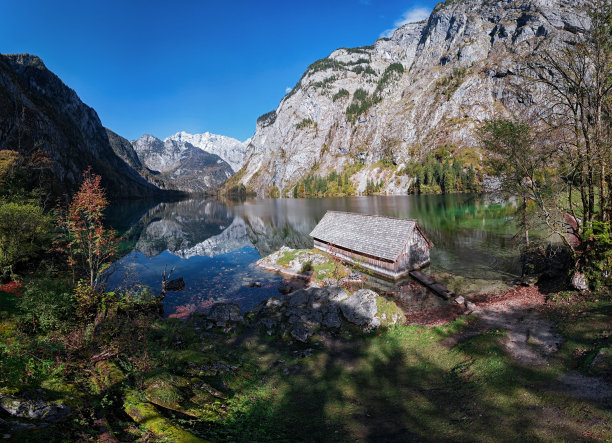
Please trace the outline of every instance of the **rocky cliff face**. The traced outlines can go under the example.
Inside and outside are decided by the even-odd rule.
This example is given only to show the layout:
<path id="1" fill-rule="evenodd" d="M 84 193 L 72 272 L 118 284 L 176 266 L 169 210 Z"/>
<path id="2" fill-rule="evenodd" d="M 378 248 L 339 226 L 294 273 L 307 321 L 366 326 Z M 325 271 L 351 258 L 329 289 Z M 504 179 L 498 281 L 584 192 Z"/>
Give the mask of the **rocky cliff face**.
<path id="1" fill-rule="evenodd" d="M 213 134 L 207 132 L 200 134 L 191 134 L 181 131 L 163 141 L 166 142 L 170 140 L 182 143 L 188 143 L 208 153 L 217 155 L 229 164 L 234 172 L 242 168 L 245 162 L 246 149 L 250 139 L 243 143 L 233 138 L 225 136 Z"/>
<path id="2" fill-rule="evenodd" d="M 140 175 L 142 168 L 129 143 L 125 144 L 120 137 L 103 127 L 96 112 L 81 101 L 75 92 L 64 84 L 57 76 L 47 69 L 40 58 L 26 54 L 16 55 L 0 55 L 0 149 L 14 149 L 28 156 L 39 150 L 44 151 L 52 161 L 52 170 L 55 178 L 54 189 L 57 194 L 74 191 L 78 185 L 82 171 L 91 165 L 94 171 L 103 176 L 103 183 L 111 199 L 121 197 L 138 197 L 159 194 L 160 190 Z"/>
<path id="3" fill-rule="evenodd" d="M 542 47 L 560 47 L 570 34 L 579 32 L 589 24 L 578 0 L 504 0 L 493 2 L 478 0 L 449 0 L 437 6 L 426 21 L 404 25 L 395 31 L 390 39 L 379 39 L 371 47 L 341 48 L 310 66 L 292 91 L 284 97 L 277 109 L 259 118 L 255 134 L 248 147 L 246 164 L 236 177 L 250 189 L 264 194 L 276 185 L 286 195 L 300 179 L 310 174 L 345 171 L 352 165 L 351 178 L 358 192 L 364 192 L 367 180 L 384 180 L 383 192 L 405 193 L 412 180 L 400 172 L 407 163 L 421 161 L 427 152 L 443 146 L 449 153 L 470 150 L 477 157 L 475 129 L 482 121 L 497 116 L 511 116 L 528 106 L 539 106 L 515 94 L 522 81 L 518 74 L 521 68 L 521 57 Z"/>
<path id="4" fill-rule="evenodd" d="M 184 141 L 177 141 L 170 138 L 162 141 L 151 135 L 144 135 L 139 139 L 131 143 L 140 161 L 171 189 L 192 193 L 200 193 L 210 191 L 218 187 L 233 174 L 230 165 L 217 155 L 206 152 Z"/>

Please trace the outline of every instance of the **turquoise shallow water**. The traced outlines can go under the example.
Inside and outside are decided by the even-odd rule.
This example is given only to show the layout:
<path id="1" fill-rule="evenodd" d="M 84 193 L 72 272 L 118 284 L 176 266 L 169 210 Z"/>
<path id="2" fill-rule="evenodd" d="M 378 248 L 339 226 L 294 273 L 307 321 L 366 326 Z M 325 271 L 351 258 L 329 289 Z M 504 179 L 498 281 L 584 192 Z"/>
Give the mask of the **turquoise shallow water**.
<path id="1" fill-rule="evenodd" d="M 119 260 L 109 281 L 111 287 L 146 285 L 159 292 L 164 267 L 176 269 L 172 277 L 183 277 L 186 284 L 185 291 L 168 293 L 164 302 L 166 315 L 184 316 L 217 301 L 234 301 L 244 309 L 251 308 L 260 301 L 278 293 L 279 276 L 259 269 L 253 262 L 285 245 L 294 248 L 313 247 L 309 234 L 328 209 L 399 217 L 416 218 L 435 246 L 431 253 L 431 272 L 446 272 L 472 279 L 503 280 L 519 274 L 520 268 L 514 236 L 516 232 L 511 205 L 503 205 L 487 197 L 458 194 L 459 195 L 381 196 L 313 199 L 263 199 L 240 202 L 221 202 L 217 200 L 194 199 L 177 202 L 134 202 L 111 207 L 108 216 L 109 222 L 124 235 L 131 252 Z"/>

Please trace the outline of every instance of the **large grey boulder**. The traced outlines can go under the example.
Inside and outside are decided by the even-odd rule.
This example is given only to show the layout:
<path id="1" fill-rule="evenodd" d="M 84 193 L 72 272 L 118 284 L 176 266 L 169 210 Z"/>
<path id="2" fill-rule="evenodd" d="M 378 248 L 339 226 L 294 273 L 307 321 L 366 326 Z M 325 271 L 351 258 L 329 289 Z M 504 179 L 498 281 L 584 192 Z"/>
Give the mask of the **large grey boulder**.
<path id="1" fill-rule="evenodd" d="M 586 276 L 582 273 L 578 272 L 575 272 L 572 277 L 571 282 L 571 286 L 575 289 L 579 291 L 585 291 L 588 289 L 588 285 L 586 280 Z"/>
<path id="2" fill-rule="evenodd" d="M 61 421 L 67 417 L 71 412 L 70 406 L 59 403 L 52 403 L 39 399 L 22 399 L 11 397 L 2 397 L 0 400 L 0 407 L 9 414 L 15 417 L 36 420 L 41 420 L 54 423 Z"/>
<path id="3" fill-rule="evenodd" d="M 214 303 L 203 316 L 209 321 L 209 326 L 224 327 L 230 323 L 242 323 L 244 319 L 240 309 L 238 305 L 234 303 Z"/>
<path id="4" fill-rule="evenodd" d="M 371 290 L 363 289 L 354 293 L 340 304 L 340 308 L 345 318 L 350 322 L 360 326 L 364 326 L 368 328 L 376 328 L 380 326 L 380 319 L 377 315 L 377 303 L 376 301 L 378 294 Z"/>
<path id="5" fill-rule="evenodd" d="M 310 288 L 299 290 L 281 297 L 273 297 L 257 305 L 252 311 L 255 315 L 255 323 L 265 328 L 269 334 L 276 332 L 289 335 L 298 341 L 305 342 L 316 333 L 323 330 L 334 331 L 352 324 L 360 327 L 365 331 L 370 331 L 381 326 L 388 326 L 400 322 L 404 317 L 403 312 L 392 302 L 384 299 L 372 290 L 360 290 L 350 295 L 342 288 L 338 286 L 329 286 L 321 288 Z"/>

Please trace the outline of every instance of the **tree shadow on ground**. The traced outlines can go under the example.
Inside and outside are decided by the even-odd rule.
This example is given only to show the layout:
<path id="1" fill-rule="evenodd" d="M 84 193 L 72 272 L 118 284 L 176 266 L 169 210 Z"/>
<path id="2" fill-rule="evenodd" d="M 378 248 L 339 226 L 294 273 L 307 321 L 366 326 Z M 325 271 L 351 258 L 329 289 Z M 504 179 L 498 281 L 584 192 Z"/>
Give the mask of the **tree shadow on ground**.
<path id="1" fill-rule="evenodd" d="M 248 407 L 231 419 L 200 430 L 217 435 L 219 441 L 468 441 L 482 441 L 585 440 L 605 436 L 606 405 L 579 402 L 562 395 L 548 392 L 544 388 L 554 380 L 554 376 L 546 371 L 524 367 L 511 362 L 498 343 L 503 333 L 495 331 L 471 338 L 449 350 L 435 341 L 443 335 L 438 329 L 421 328 L 405 334 L 400 327 L 358 340 L 333 339 L 327 341 L 327 348 L 302 359 L 295 367 L 283 373 L 280 367 L 271 367 L 256 378 L 277 392 L 252 398 Z M 417 334 L 427 334 L 429 339 L 420 339 Z M 581 406 L 585 410 L 576 413 Z"/>

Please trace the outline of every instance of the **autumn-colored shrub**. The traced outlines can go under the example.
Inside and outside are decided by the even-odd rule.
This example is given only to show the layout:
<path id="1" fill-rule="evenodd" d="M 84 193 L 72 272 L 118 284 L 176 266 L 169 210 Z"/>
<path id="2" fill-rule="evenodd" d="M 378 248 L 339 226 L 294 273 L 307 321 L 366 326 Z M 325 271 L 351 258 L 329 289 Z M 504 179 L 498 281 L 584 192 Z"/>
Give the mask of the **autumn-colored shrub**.
<path id="1" fill-rule="evenodd" d="M 101 184 L 101 178 L 89 169 L 84 172 L 83 181 L 79 190 L 70 203 L 67 214 L 62 221 L 64 229 L 65 243 L 69 266 L 73 269 L 73 276 L 85 278 L 91 290 L 95 291 L 99 288 L 101 275 L 108 267 L 116 251 L 117 241 L 115 233 L 103 226 L 103 212 L 109 203 Z"/>

